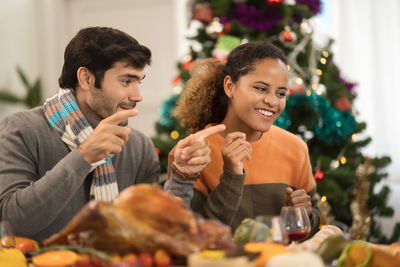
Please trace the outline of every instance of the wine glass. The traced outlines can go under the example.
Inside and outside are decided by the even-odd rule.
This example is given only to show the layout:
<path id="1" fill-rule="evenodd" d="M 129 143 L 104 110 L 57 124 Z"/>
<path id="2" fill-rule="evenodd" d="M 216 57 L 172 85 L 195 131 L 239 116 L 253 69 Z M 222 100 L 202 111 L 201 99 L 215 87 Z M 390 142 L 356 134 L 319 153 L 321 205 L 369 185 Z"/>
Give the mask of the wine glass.
<path id="1" fill-rule="evenodd" d="M 5 248 L 10 248 L 15 247 L 15 240 L 13 231 L 8 221 L 0 221 L 0 238 L 1 244 L 0 242 L 0 247 Z"/>
<path id="2" fill-rule="evenodd" d="M 288 242 L 288 237 L 284 227 L 280 216 L 266 215 L 260 215 L 255 217 L 254 225 L 251 232 L 250 239 L 251 242 L 271 242 L 285 244 L 285 246 Z"/>
<path id="3" fill-rule="evenodd" d="M 305 207 L 300 207 L 284 206 L 281 210 L 281 216 L 284 228 L 285 228 L 288 236 L 289 241 L 295 242 L 301 240 L 305 238 L 309 235 L 311 228 L 311 224 Z"/>

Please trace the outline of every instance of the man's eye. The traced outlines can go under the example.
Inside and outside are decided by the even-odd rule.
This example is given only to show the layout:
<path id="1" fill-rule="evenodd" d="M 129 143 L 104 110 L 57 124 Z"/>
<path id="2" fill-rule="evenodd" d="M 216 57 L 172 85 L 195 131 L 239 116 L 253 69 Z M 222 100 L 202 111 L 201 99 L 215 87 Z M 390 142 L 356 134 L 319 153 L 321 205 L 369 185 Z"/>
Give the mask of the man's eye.
<path id="1" fill-rule="evenodd" d="M 122 83 L 124 86 L 128 86 L 130 84 L 130 80 L 123 80 Z"/>

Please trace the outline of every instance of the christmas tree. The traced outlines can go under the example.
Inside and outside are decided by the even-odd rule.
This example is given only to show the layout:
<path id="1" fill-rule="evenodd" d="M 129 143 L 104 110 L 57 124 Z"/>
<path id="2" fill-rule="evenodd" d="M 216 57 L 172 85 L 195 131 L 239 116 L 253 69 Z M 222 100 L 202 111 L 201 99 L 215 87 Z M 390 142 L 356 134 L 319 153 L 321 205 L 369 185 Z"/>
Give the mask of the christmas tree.
<path id="1" fill-rule="evenodd" d="M 355 84 L 344 79 L 339 68 L 334 62 L 331 48 L 332 40 L 328 42 L 322 47 L 313 40 L 313 20 L 321 10 L 321 0 L 221 0 L 203 1 L 193 1 L 192 16 L 189 27 L 196 28 L 196 33 L 191 36 L 192 43 L 189 54 L 183 56 L 177 65 L 179 73 L 173 80 L 174 87 L 173 94 L 164 103 L 160 110 L 160 120 L 156 124 L 156 135 L 153 140 L 160 158 L 162 172 L 166 172 L 169 152 L 178 141 L 185 136 L 185 130 L 179 124 L 173 112 L 177 100 L 189 77 L 188 69 L 196 59 L 210 57 L 224 61 L 231 50 L 242 43 L 250 41 L 267 40 L 280 47 L 286 54 L 289 61 L 289 93 L 285 110 L 274 124 L 300 136 L 307 144 L 320 198 L 323 223 L 339 222 L 346 226 L 351 226 L 350 234 L 353 239 L 367 239 L 372 242 L 387 243 L 397 241 L 400 234 L 400 223 L 396 225 L 390 238 L 382 234 L 380 225 L 375 218 L 379 216 L 393 217 L 393 209 L 387 206 L 387 198 L 390 191 L 388 187 L 383 187 L 378 193 L 374 192 L 375 185 L 387 176 L 384 169 L 390 162 L 390 157 L 366 158 L 360 150 L 371 142 L 371 138 L 361 136 L 366 127 L 366 123 L 357 121 L 352 104 L 356 97 Z"/>

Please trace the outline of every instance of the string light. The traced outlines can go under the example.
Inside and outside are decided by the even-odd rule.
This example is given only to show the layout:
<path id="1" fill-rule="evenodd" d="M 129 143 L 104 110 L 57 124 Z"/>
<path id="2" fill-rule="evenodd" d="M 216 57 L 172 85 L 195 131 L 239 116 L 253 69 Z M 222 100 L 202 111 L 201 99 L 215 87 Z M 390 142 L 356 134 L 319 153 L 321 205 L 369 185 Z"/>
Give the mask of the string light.
<path id="1" fill-rule="evenodd" d="M 299 77 L 296 79 L 296 83 L 299 85 L 303 84 L 303 80 Z"/>
<path id="2" fill-rule="evenodd" d="M 174 130 L 170 133 L 170 137 L 174 140 L 178 139 L 179 137 L 179 132 L 176 130 Z"/>
<path id="3" fill-rule="evenodd" d="M 329 54 L 326 50 L 322 52 L 322 55 L 327 58 L 329 55 Z"/>
<path id="4" fill-rule="evenodd" d="M 337 159 L 333 164 L 333 168 L 338 168 L 339 166 L 339 162 Z"/>
<path id="5" fill-rule="evenodd" d="M 352 141 L 355 141 L 357 136 L 356 134 L 353 134 L 351 138 L 352 138 Z"/>
<path id="6" fill-rule="evenodd" d="M 318 83 L 313 83 L 311 87 L 312 87 L 313 90 L 317 90 L 319 85 Z"/>
<path id="7" fill-rule="evenodd" d="M 346 157 L 342 156 L 340 160 L 340 161 L 342 165 L 346 164 L 347 160 Z"/>
<path id="8" fill-rule="evenodd" d="M 327 60 L 325 58 L 321 58 L 320 60 L 321 64 L 326 64 Z"/>
<path id="9" fill-rule="evenodd" d="M 322 70 L 321 69 L 317 69 L 316 71 L 317 75 L 321 76 L 322 74 Z"/>
<path id="10" fill-rule="evenodd" d="M 290 71 L 291 70 L 291 66 L 289 64 L 285 65 L 287 66 L 287 70 Z"/>
<path id="11" fill-rule="evenodd" d="M 307 96 L 311 96 L 312 92 L 311 94 L 311 90 L 307 90 L 306 93 Z"/>
<path id="12" fill-rule="evenodd" d="M 325 203 L 327 199 L 326 196 L 322 196 L 321 199 L 322 204 L 324 201 Z"/>

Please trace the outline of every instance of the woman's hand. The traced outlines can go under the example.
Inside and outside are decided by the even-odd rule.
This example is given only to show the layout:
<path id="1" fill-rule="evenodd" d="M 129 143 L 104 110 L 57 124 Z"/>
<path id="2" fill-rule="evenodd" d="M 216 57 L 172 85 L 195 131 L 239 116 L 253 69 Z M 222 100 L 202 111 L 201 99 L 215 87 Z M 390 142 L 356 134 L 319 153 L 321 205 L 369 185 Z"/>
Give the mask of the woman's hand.
<path id="1" fill-rule="evenodd" d="M 251 154 L 252 148 L 250 143 L 246 139 L 246 134 L 241 132 L 233 132 L 226 135 L 225 142 L 221 150 L 225 168 L 226 168 L 232 172 L 238 174 L 243 174 L 243 162 L 244 158 L 251 159 Z"/>
<path id="2" fill-rule="evenodd" d="M 302 207 L 303 206 L 306 210 L 309 217 L 312 213 L 312 209 L 311 198 L 306 192 L 304 189 L 295 190 L 295 191 L 291 188 L 286 186 L 285 191 L 285 196 L 284 201 L 286 206 Z"/>
<path id="3" fill-rule="evenodd" d="M 177 143 L 174 154 L 174 165 L 182 172 L 186 174 L 191 175 L 201 172 L 207 165 L 210 161 L 210 150 L 206 138 L 212 135 L 225 130 L 225 125 L 220 124 L 202 130 L 194 134 L 192 134 L 181 140 Z"/>

